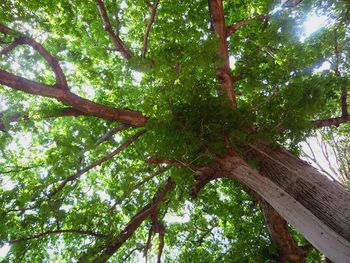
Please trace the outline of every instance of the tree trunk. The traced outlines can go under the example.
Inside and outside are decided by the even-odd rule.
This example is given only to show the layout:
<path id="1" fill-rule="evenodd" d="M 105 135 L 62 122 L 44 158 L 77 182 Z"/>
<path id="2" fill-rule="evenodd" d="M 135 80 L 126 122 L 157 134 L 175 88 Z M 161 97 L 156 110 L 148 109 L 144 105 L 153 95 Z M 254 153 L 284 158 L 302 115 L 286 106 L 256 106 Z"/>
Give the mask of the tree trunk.
<path id="1" fill-rule="evenodd" d="M 272 170 L 276 172 L 274 174 L 276 178 L 280 173 L 280 179 L 275 182 L 271 179 L 261 175 L 238 156 L 234 153 L 230 153 L 225 157 L 218 159 L 218 165 L 212 169 L 220 170 L 228 177 L 236 180 L 255 191 L 267 201 L 271 206 L 303 235 L 317 249 L 323 253 L 330 259 L 335 262 L 350 262 L 350 242 L 346 239 L 346 234 L 349 230 L 349 225 L 342 225 L 348 217 L 348 209 L 350 202 L 350 194 L 327 179 L 323 180 L 324 176 L 311 167 L 295 157 L 279 149 L 275 149 L 276 153 L 274 158 L 288 158 L 283 162 L 294 165 L 299 164 L 297 167 L 290 166 L 290 170 L 298 169 L 299 176 L 304 176 L 303 180 L 299 179 L 294 171 L 286 174 L 291 177 L 286 179 L 279 164 L 274 169 L 266 164 L 272 164 L 264 158 L 259 158 Z M 324 220 L 329 215 L 329 211 L 338 211 L 332 216 L 341 224 L 331 228 Z M 309 196 L 312 194 L 317 201 L 310 201 Z M 313 187 L 310 195 L 308 186 L 312 183 Z M 340 197 L 340 203 L 337 202 Z M 344 200 L 348 200 L 346 204 Z M 307 180 L 311 182 L 304 182 Z M 326 205 L 322 204 L 323 201 Z"/>
<path id="2" fill-rule="evenodd" d="M 328 226 L 344 238 L 350 241 L 350 194 L 345 188 L 338 184 L 331 181 L 307 163 L 290 153 L 281 147 L 277 147 L 273 149 L 261 144 L 259 145 L 253 145 L 254 151 L 250 151 L 250 157 L 259 161 L 259 170 L 260 174 L 268 178 L 289 194 Z"/>
<path id="3" fill-rule="evenodd" d="M 289 230 L 288 224 L 286 220 L 267 202 L 255 192 L 251 189 L 246 187 L 247 186 L 242 186 L 244 190 L 252 199 L 255 203 L 259 205 L 263 215 L 271 240 L 275 242 L 278 247 L 279 253 L 279 262 L 302 263 L 306 263 L 306 256 L 310 249 L 306 249 L 302 247 L 299 247 Z"/>
<path id="4" fill-rule="evenodd" d="M 277 213 L 278 212 L 264 200 L 259 200 L 259 204 L 261 208 L 271 238 L 278 246 L 280 254 L 280 262 L 301 263 L 306 263 L 306 254 L 302 248 L 298 247 L 298 245 L 293 238 L 288 228 L 288 224 L 286 220 Z"/>

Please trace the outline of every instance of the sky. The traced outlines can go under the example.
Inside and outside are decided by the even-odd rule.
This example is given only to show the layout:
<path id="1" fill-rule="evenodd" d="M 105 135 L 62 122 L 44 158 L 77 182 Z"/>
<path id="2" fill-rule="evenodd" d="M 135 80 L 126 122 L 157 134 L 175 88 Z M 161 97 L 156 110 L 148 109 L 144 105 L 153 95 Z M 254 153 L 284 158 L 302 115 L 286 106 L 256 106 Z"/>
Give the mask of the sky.
<path id="1" fill-rule="evenodd" d="M 327 17 L 325 16 L 320 16 L 314 13 L 313 12 L 303 24 L 303 33 L 301 39 L 302 42 L 313 33 L 319 30 L 326 25 Z M 189 217 L 188 213 L 184 213 L 186 214 L 182 216 L 176 215 L 166 215 L 165 220 L 169 223 L 185 223 L 189 221 Z M 6 255 L 10 248 L 9 244 L 6 244 L 0 248 L 0 259 Z M 330 68 L 329 62 L 324 62 L 322 66 L 315 70 L 315 72 L 320 72 Z M 320 154 L 320 149 L 317 148 L 317 144 L 311 141 L 312 145 L 315 146 L 315 152 L 319 157 L 321 161 L 325 163 Z M 8 189 L 13 186 L 10 181 L 5 179 L 2 187 L 6 187 Z M 139 82 L 143 76 L 139 73 L 135 73 L 134 78 L 135 82 Z M 305 144 L 302 148 L 308 151 L 307 147 Z M 93 98 L 94 94 L 87 94 Z M 140 259 L 140 262 L 144 259 Z M 0 104 L 0 109 L 2 108 Z M 328 169 L 327 167 L 324 169 Z"/>

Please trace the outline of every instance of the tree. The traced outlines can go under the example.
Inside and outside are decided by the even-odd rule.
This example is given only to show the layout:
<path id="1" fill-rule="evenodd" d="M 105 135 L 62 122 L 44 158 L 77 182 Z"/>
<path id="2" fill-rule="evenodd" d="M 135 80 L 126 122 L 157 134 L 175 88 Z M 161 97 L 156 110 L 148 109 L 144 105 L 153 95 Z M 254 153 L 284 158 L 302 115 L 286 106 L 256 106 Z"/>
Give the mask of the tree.
<path id="1" fill-rule="evenodd" d="M 318 258 L 315 248 L 335 262 L 348 262 L 350 255 L 350 193 L 298 158 L 296 146 L 318 127 L 346 125 L 350 118 L 347 107 L 349 16 L 350 6 L 344 1 L 337 4 L 303 1 L 294 12 L 287 9 L 275 10 L 274 1 L 146 1 L 97 1 L 51 1 L 45 4 L 38 1 L 4 1 L 1 5 L 0 27 L 2 48 L 0 76 L 2 109 L 1 122 L 1 149 L 2 179 L 13 185 L 1 191 L 1 240 L 12 245 L 7 261 L 52 261 L 105 262 L 134 261 L 141 253 L 158 261 L 204 262 L 275 261 L 305 262 Z M 327 13 L 332 20 L 327 28 L 303 41 L 294 30 L 312 12 Z M 167 215 L 178 213 L 188 216 L 188 223 L 170 224 Z M 326 60 L 331 64 L 333 70 L 317 73 L 313 69 Z M 289 227 L 288 223 L 295 227 L 299 234 Z"/>

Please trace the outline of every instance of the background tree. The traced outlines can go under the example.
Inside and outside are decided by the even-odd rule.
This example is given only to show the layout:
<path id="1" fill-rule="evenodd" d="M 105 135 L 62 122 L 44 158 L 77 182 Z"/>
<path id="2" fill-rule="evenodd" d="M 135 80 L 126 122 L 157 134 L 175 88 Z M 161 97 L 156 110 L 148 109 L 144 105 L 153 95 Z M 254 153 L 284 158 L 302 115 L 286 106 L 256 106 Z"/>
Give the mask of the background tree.
<path id="1" fill-rule="evenodd" d="M 52 261 L 105 262 L 134 261 L 141 255 L 158 261 L 191 262 L 286 261 L 295 262 L 316 261 L 321 258 L 314 247 L 336 262 L 347 262 L 350 257 L 350 194 L 340 185 L 332 182 L 283 147 L 288 147 L 294 154 L 298 154 L 297 147 L 315 128 L 340 125 L 350 120 L 347 109 L 349 14 L 350 6 L 345 2 L 304 1 L 295 10 L 275 8 L 274 1 L 139 1 L 49 1 L 5 1 L 0 4 L 1 67 L 0 72 L 1 98 L 1 180 L 8 185 L 1 190 L 1 243 L 11 244 L 11 249 L 4 261 Z M 328 26 L 316 34 L 303 39 L 300 26 L 311 12 L 328 15 Z M 326 60 L 331 64 L 331 70 L 319 73 L 313 70 Z M 182 224 L 171 222 L 169 215 L 182 215 Z M 293 225 L 306 239 L 289 227 L 287 222 Z"/>

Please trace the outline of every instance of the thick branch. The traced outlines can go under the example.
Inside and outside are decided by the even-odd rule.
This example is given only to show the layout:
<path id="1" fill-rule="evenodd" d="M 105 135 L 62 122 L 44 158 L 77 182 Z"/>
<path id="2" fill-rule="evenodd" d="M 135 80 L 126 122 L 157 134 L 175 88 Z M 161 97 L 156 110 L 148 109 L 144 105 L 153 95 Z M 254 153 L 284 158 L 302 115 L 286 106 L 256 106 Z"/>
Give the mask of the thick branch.
<path id="1" fill-rule="evenodd" d="M 28 37 L 22 35 L 18 38 L 12 43 L 14 47 L 12 49 L 16 46 L 20 44 L 26 44 L 30 46 L 40 54 L 48 63 L 52 69 L 55 75 L 56 79 L 56 87 L 62 89 L 68 89 L 68 86 L 67 81 L 62 69 L 59 64 L 58 60 L 51 55 L 43 46 L 34 40 Z M 0 32 L 6 34 L 10 32 L 10 33 L 18 35 L 18 33 L 13 31 L 5 26 L 0 24 Z"/>
<path id="2" fill-rule="evenodd" d="M 290 233 L 288 228 L 288 224 L 286 220 L 278 214 L 276 210 L 271 207 L 266 201 L 259 197 L 259 203 L 265 219 L 267 227 L 271 236 L 272 240 L 276 242 L 279 248 L 280 252 L 280 257 L 281 262 L 301 263 L 306 262 L 305 258 L 306 254 L 303 249 L 299 248 L 297 244 Z"/>
<path id="3" fill-rule="evenodd" d="M 145 58 L 147 50 L 148 44 L 148 42 L 150 31 L 155 19 L 157 8 L 159 4 L 160 0 L 156 0 L 154 4 L 152 5 L 150 9 L 151 9 L 151 13 L 149 21 L 146 28 L 144 37 L 143 48 L 141 55 L 142 58 Z"/>
<path id="4" fill-rule="evenodd" d="M 82 112 L 87 115 L 91 115 L 97 117 L 109 120 L 119 121 L 128 124 L 136 126 L 144 126 L 148 119 L 139 112 L 129 110 L 113 108 L 98 104 L 83 98 L 67 90 L 60 89 L 56 89 L 51 86 L 29 80 L 0 69 L 0 83 L 14 89 L 22 91 L 31 94 L 45 97 L 54 98 L 63 103 L 69 105 L 75 109 Z"/>
<path id="5" fill-rule="evenodd" d="M 152 225 L 149 230 L 146 244 L 144 248 L 143 254 L 145 258 L 146 262 L 147 263 L 148 257 L 148 252 L 150 249 L 152 245 L 151 241 L 152 241 L 153 232 Z"/>
<path id="6" fill-rule="evenodd" d="M 155 195 L 152 201 L 147 205 L 132 218 L 118 237 L 107 244 L 107 246 L 103 249 L 102 254 L 98 256 L 98 259 L 96 259 L 92 262 L 105 262 L 125 243 L 133 234 L 138 228 L 148 217 L 157 212 L 161 203 L 163 203 L 167 195 L 175 186 L 175 182 L 169 177 L 163 188 L 159 190 Z M 81 263 L 86 262 L 86 258 L 77 261 Z"/>
<path id="7" fill-rule="evenodd" d="M 249 24 L 253 21 L 257 19 L 266 19 L 267 17 L 263 15 L 259 15 L 249 19 L 244 19 L 237 22 L 232 25 L 227 27 L 226 32 L 226 37 L 228 37 L 232 35 L 234 33 L 239 29 L 244 26 Z"/>
<path id="8" fill-rule="evenodd" d="M 64 188 L 66 184 L 77 179 L 90 170 L 98 166 L 114 157 L 115 155 L 119 153 L 125 149 L 139 137 L 146 132 L 144 131 L 146 130 L 141 130 L 134 135 L 126 142 L 107 155 L 95 162 L 86 167 L 75 174 L 67 178 L 63 181 L 61 183 L 54 191 L 50 193 L 50 197 L 55 195 L 59 192 Z"/>
<path id="9" fill-rule="evenodd" d="M 161 258 L 164 246 L 164 242 L 165 230 L 163 225 L 160 226 L 162 226 L 162 230 L 158 232 L 159 236 L 159 243 L 157 259 L 157 263 L 161 263 Z"/>
<path id="10" fill-rule="evenodd" d="M 125 44 L 120 38 L 118 34 L 115 33 L 110 22 L 103 0 L 97 0 L 98 9 L 99 9 L 102 18 L 105 31 L 108 33 L 116 48 L 120 53 L 124 59 L 128 60 L 132 58 L 133 57 L 133 53 L 132 52 Z"/>
<path id="11" fill-rule="evenodd" d="M 41 238 L 45 236 L 57 234 L 73 234 L 86 235 L 93 236 L 97 238 L 106 238 L 107 236 L 103 234 L 98 233 L 91 231 L 80 230 L 72 229 L 68 229 L 64 230 L 56 230 L 48 231 L 38 234 L 37 234 L 27 237 L 15 239 L 9 241 L 10 244 L 13 244 L 30 240 L 35 239 Z"/>
<path id="12" fill-rule="evenodd" d="M 345 116 L 333 118 L 320 120 L 318 120 L 312 122 L 314 125 L 315 126 L 319 128 L 324 127 L 336 126 L 337 127 L 341 124 L 345 123 L 350 121 L 350 115 Z"/>
<path id="13" fill-rule="evenodd" d="M 218 36 L 220 40 L 220 46 L 218 52 L 218 54 L 221 60 L 218 64 L 216 69 L 217 77 L 220 83 L 220 93 L 226 93 L 231 103 L 233 109 L 237 108 L 236 95 L 234 89 L 234 83 L 232 78 L 230 66 L 229 62 L 228 47 L 227 41 L 225 20 L 222 0 L 208 0 L 211 20 L 211 25 L 212 29 Z"/>

